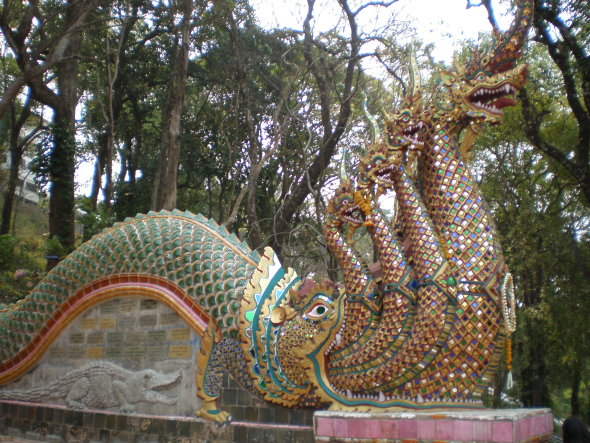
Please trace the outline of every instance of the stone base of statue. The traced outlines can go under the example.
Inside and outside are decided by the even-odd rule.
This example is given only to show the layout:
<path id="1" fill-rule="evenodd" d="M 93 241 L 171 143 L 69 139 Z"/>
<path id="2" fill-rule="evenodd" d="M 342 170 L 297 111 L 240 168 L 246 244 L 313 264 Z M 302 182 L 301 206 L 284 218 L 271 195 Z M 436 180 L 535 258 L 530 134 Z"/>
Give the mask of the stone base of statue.
<path id="1" fill-rule="evenodd" d="M 384 442 L 472 442 L 539 442 L 548 441 L 553 432 L 553 418 L 550 409 L 483 409 L 477 410 L 422 412 L 377 413 L 361 413 L 321 411 L 314 414 L 314 428 L 316 442 L 342 442 L 346 441 L 363 442 L 375 441 Z"/>

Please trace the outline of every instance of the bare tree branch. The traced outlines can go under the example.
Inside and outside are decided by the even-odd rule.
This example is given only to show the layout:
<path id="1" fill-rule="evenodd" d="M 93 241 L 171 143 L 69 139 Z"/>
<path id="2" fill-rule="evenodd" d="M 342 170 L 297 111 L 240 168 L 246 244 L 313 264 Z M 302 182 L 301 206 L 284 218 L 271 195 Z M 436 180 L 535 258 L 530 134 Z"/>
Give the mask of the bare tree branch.
<path id="1" fill-rule="evenodd" d="M 466 8 L 468 9 L 474 7 L 484 6 L 487 12 L 488 16 L 488 20 L 492 26 L 493 32 L 498 33 L 499 29 L 497 21 L 491 4 L 491 0 L 480 0 L 479 4 L 474 4 L 471 0 L 467 0 L 467 4 Z"/>

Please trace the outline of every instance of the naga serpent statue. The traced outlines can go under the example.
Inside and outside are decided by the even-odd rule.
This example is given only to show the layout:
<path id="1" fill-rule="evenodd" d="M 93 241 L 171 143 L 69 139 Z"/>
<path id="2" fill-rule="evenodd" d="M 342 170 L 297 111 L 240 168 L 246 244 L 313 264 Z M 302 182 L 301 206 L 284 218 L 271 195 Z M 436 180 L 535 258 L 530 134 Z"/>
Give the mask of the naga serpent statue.
<path id="1" fill-rule="evenodd" d="M 223 423 L 231 418 L 217 406 L 223 372 L 228 372 L 242 387 L 265 400 L 286 407 L 330 408 L 337 410 L 384 410 L 482 407 L 480 396 L 497 368 L 506 335 L 512 331 L 514 308 L 510 309 L 510 281 L 490 214 L 463 158 L 474 138 L 468 135 L 459 144 L 460 131 L 500 121 L 503 107 L 514 104 L 510 96 L 523 85 L 527 68 L 515 67 L 531 21 L 532 0 L 522 0 L 511 28 L 505 33 L 494 32 L 494 42 L 487 51 L 477 52 L 465 66 L 443 72 L 438 87 L 427 100 L 413 87 L 404 109 L 386 119 L 386 139 L 375 140 L 359 168 L 358 189 L 346 177 L 328 207 L 324 231 L 328 245 L 340 264 L 344 283 L 301 281 L 292 269 L 284 269 L 270 247 L 258 254 L 214 222 L 198 215 L 178 211 L 141 214 L 103 231 L 60 262 L 28 296 L 14 305 L 0 305 L 0 385 L 15 380 L 31 369 L 66 326 L 90 307 L 123 294 L 147 296 L 166 304 L 203 338 L 197 360 L 197 396 L 203 401 L 197 415 Z M 375 278 L 344 239 L 344 228 L 355 229 L 365 225 L 380 261 L 381 275 Z M 398 226 L 390 229 L 371 198 L 371 189 L 381 192 L 394 191 L 399 209 Z M 418 173 L 409 173 L 406 159 L 408 150 L 419 156 Z"/>

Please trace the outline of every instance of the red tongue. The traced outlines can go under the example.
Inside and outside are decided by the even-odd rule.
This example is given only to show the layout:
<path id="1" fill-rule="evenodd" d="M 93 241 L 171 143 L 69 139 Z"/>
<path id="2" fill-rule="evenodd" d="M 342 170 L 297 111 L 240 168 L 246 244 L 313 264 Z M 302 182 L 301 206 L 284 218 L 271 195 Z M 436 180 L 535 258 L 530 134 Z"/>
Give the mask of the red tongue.
<path id="1" fill-rule="evenodd" d="M 507 97 L 502 97 L 492 103 L 492 107 L 493 106 L 499 109 L 509 106 L 514 106 L 516 103 L 514 99 Z"/>

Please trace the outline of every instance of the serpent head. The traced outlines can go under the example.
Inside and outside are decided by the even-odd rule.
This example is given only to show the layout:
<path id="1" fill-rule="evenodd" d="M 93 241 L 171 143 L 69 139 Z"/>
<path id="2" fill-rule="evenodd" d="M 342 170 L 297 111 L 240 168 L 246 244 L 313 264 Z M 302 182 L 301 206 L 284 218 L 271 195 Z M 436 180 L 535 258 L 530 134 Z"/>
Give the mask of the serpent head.
<path id="1" fill-rule="evenodd" d="M 445 120 L 459 122 L 465 126 L 470 121 L 494 124 L 500 123 L 503 117 L 503 108 L 515 105 L 514 95 L 523 85 L 526 80 L 528 68 L 525 64 L 503 72 L 495 73 L 481 69 L 470 75 L 457 66 L 457 72 L 442 71 L 439 85 L 434 95 L 433 102 L 434 114 L 445 114 Z"/>
<path id="2" fill-rule="evenodd" d="M 503 116 L 503 108 L 515 105 L 514 95 L 523 85 L 526 79 L 528 69 L 526 65 L 517 66 L 532 22 L 533 14 L 533 0 L 518 0 L 515 18 L 510 28 L 505 33 L 494 29 L 492 43 L 476 49 L 464 63 L 455 60 L 455 72 L 442 71 L 440 84 L 434 95 L 434 107 L 444 111 L 456 111 L 450 113 L 455 121 L 471 122 L 499 124 Z"/>
<path id="3" fill-rule="evenodd" d="M 383 143 L 373 144 L 368 147 L 367 154 L 361 160 L 359 166 L 360 175 L 359 186 L 362 189 L 367 189 L 375 185 L 377 186 L 376 194 L 379 195 L 393 188 L 393 182 L 391 179 L 391 173 L 395 166 L 401 163 L 404 153 L 402 149 L 398 148 L 396 149 L 391 146 Z"/>
<path id="4" fill-rule="evenodd" d="M 424 145 L 425 139 L 427 135 L 427 128 L 430 115 L 428 111 L 423 109 L 423 103 L 421 99 L 417 100 L 406 100 L 406 105 L 398 112 L 389 117 L 385 124 L 385 129 L 387 133 L 389 144 L 395 148 L 405 150 L 420 150 Z"/>
<path id="5" fill-rule="evenodd" d="M 354 186 L 350 180 L 343 180 L 334 195 L 329 202 L 327 210 L 328 217 L 335 223 L 339 225 L 346 223 L 354 229 L 359 228 L 364 222 L 361 210 L 354 200 Z"/>
<path id="6" fill-rule="evenodd" d="M 318 401 L 311 393 L 321 384 L 318 380 L 325 378 L 324 369 L 326 356 L 339 339 L 338 333 L 344 321 L 344 297 L 341 297 L 336 285 L 329 281 L 324 281 L 317 283 L 308 281 L 297 291 L 291 291 L 290 297 L 291 301 L 282 319 L 275 318 L 272 322 L 279 321 L 279 330 L 277 342 L 278 357 L 282 371 L 292 383 L 309 389 L 308 400 Z"/>
<path id="7" fill-rule="evenodd" d="M 393 169 L 403 163 L 407 165 L 413 164 L 424 147 L 429 135 L 431 117 L 429 110 L 424 110 L 422 98 L 419 91 L 416 94 L 405 99 L 403 108 L 398 112 L 389 116 L 385 124 L 385 129 L 387 136 L 387 143 L 382 141 L 368 146 L 367 153 L 361 160 L 359 167 L 360 174 L 359 187 L 366 188 L 377 184 L 377 195 L 393 188 L 393 182 L 390 177 Z"/>

